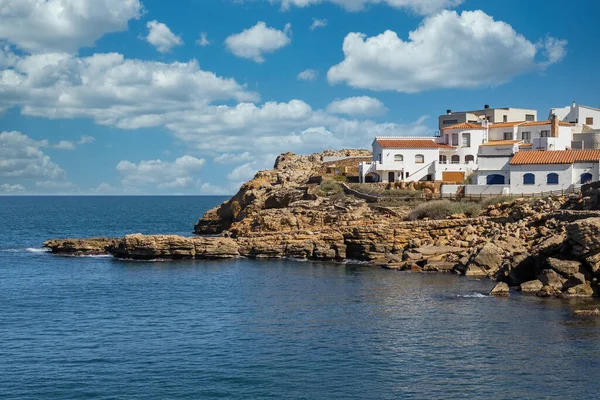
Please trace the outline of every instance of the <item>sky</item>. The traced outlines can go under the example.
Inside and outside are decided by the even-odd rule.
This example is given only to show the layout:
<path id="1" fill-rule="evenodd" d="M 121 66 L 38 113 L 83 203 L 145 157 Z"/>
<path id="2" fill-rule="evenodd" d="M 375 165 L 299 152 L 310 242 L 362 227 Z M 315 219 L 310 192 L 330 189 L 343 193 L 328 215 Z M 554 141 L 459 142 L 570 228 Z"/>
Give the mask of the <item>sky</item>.
<path id="1" fill-rule="evenodd" d="M 259 170 L 272 168 L 276 155 L 285 152 L 303 154 L 341 148 L 369 148 L 374 136 L 432 136 L 437 129 L 437 116 L 447 110 L 479 109 L 483 106 L 537 108 L 539 118 L 546 118 L 551 107 L 569 106 L 571 102 L 600 107 L 600 32 L 596 16 L 600 14 L 600 2 L 593 0 L 177 0 L 0 0 L 0 194 L 232 194 Z"/>

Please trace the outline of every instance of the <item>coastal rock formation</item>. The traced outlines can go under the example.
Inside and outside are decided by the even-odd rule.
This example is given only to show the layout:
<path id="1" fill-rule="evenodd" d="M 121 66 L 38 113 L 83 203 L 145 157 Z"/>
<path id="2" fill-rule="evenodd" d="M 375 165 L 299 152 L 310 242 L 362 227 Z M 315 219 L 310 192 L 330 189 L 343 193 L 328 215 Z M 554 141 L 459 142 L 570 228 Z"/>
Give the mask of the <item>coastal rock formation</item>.
<path id="1" fill-rule="evenodd" d="M 278 157 L 273 170 L 261 171 L 227 202 L 207 212 L 195 226 L 195 233 L 214 235 L 189 237 L 165 235 L 144 236 L 136 234 L 117 239 L 104 238 L 53 240 L 44 244 L 56 254 L 80 255 L 93 254 L 110 254 L 119 258 L 143 260 L 156 259 L 215 259 L 241 257 L 256 258 L 293 258 L 330 261 L 356 260 L 391 269 L 419 272 L 437 272 L 456 273 L 471 277 L 492 279 L 500 282 L 491 294 L 504 295 L 510 287 L 537 296 L 586 297 L 599 294 L 598 281 L 600 277 L 600 211 L 574 196 L 537 199 L 502 199 L 484 209 L 479 217 L 466 219 L 465 215 L 451 215 L 447 219 L 406 221 L 401 214 L 379 203 L 372 203 L 368 196 L 359 196 L 352 188 L 321 180 L 324 156 L 364 156 L 371 153 L 361 150 L 346 150 L 302 156 L 286 153 Z"/>

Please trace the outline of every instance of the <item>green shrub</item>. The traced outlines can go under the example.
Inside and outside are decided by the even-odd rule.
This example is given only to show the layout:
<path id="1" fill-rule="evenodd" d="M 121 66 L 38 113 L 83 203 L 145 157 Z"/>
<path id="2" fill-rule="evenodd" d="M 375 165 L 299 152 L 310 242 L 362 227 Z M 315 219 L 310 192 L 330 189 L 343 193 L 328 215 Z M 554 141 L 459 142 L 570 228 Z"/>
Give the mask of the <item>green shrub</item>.
<path id="1" fill-rule="evenodd" d="M 339 175 L 334 177 L 334 180 L 338 182 L 346 182 L 348 181 L 348 177 L 341 175 Z"/>
<path id="2" fill-rule="evenodd" d="M 318 195 L 328 197 L 343 192 L 343 190 L 342 186 L 334 181 L 330 180 L 326 180 L 321 183 L 318 188 L 317 193 Z"/>
<path id="3" fill-rule="evenodd" d="M 418 220 L 426 218 L 435 220 L 444 219 L 454 214 L 465 214 L 468 218 L 477 217 L 481 211 L 480 205 L 476 203 L 464 202 L 454 202 L 447 200 L 439 200 L 419 204 L 408 214 L 407 219 L 410 220 Z"/>
<path id="4" fill-rule="evenodd" d="M 505 203 L 512 203 L 515 201 L 515 197 L 509 196 L 496 196 L 498 197 L 493 197 L 484 199 L 479 203 L 481 207 L 481 208 L 485 209 L 492 205 L 500 204 Z"/>

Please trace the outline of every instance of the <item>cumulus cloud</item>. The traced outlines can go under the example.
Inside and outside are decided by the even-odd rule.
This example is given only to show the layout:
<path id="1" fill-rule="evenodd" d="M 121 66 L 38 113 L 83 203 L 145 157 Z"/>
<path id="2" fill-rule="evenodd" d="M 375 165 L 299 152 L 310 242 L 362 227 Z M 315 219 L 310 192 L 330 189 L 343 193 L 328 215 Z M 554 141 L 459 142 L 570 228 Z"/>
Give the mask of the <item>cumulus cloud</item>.
<path id="1" fill-rule="evenodd" d="M 334 101 L 327 106 L 327 111 L 334 114 L 345 114 L 351 116 L 377 116 L 385 114 L 388 111 L 384 104 L 379 100 L 375 98 L 366 96 L 361 96 L 359 97 L 352 97 Z"/>
<path id="2" fill-rule="evenodd" d="M 531 71 L 540 65 L 535 60 L 537 52 L 536 45 L 517 32 L 507 23 L 495 20 L 482 11 L 465 11 L 459 14 L 454 11 L 444 11 L 436 15 L 426 18 L 418 28 L 410 33 L 407 41 L 400 39 L 396 33 L 389 30 L 372 38 L 360 33 L 349 33 L 343 43 L 344 61 L 330 68 L 327 76 L 330 83 L 346 83 L 352 87 L 376 90 L 394 90 L 400 92 L 411 93 L 440 88 L 469 88 L 500 85 L 525 72 Z M 547 40 L 548 60 L 552 57 L 555 62 L 560 58 L 560 47 L 564 48 L 564 43 L 551 38 Z"/>
<path id="3" fill-rule="evenodd" d="M 93 143 L 95 140 L 96 139 L 92 136 L 87 135 L 83 135 L 78 142 L 80 145 Z"/>
<path id="4" fill-rule="evenodd" d="M 306 69 L 298 74 L 297 79 L 299 80 L 310 81 L 314 81 L 316 80 L 318 76 L 318 72 L 314 69 Z"/>
<path id="5" fill-rule="evenodd" d="M 565 57 L 567 52 L 566 47 L 568 43 L 566 40 L 561 40 L 548 36 L 547 36 L 544 41 L 540 41 L 538 44 L 538 48 L 541 48 L 544 56 L 547 59 L 541 63 L 542 67 L 544 68 L 556 63 L 560 62 Z"/>
<path id="6" fill-rule="evenodd" d="M 323 19 L 313 18 L 313 21 L 310 27 L 309 28 L 310 30 L 314 30 L 320 28 L 325 27 L 329 24 L 328 23 L 327 19 Z"/>
<path id="7" fill-rule="evenodd" d="M 119 162 L 116 168 L 123 178 L 121 182 L 124 187 L 137 187 L 152 186 L 159 189 L 180 189 L 192 186 L 198 182 L 198 174 L 202 169 L 206 161 L 189 155 L 185 155 L 172 162 L 157 160 L 142 161 L 136 164 L 126 160 Z"/>
<path id="8" fill-rule="evenodd" d="M 0 133 L 0 176 L 4 177 L 19 178 L 60 180 L 66 178 L 66 172 L 53 162 L 50 157 L 43 153 L 40 148 L 50 146 L 46 140 L 38 141 L 32 139 L 26 135 L 16 131 Z"/>
<path id="9" fill-rule="evenodd" d="M 82 47 L 93 46 L 96 40 L 108 33 L 127 30 L 128 20 L 140 18 L 143 4 L 138 0 L 0 0 L 0 38 L 14 44 L 20 48 L 29 52 L 48 52 L 57 51 L 74 52 Z"/>
<path id="10" fill-rule="evenodd" d="M 287 23 L 283 31 L 278 30 L 267 26 L 265 22 L 259 21 L 256 25 L 237 34 L 234 34 L 226 38 L 225 43 L 226 47 L 235 55 L 241 58 L 250 59 L 258 63 L 263 63 L 265 60 L 263 56 L 264 54 L 273 52 L 291 44 L 291 25 Z"/>
<path id="11" fill-rule="evenodd" d="M 199 39 L 196 42 L 197 45 L 204 47 L 209 46 L 211 43 L 212 42 L 208 40 L 207 34 L 206 32 L 202 32 L 200 35 Z"/>
<path id="12" fill-rule="evenodd" d="M 57 149 L 66 150 L 74 150 L 76 149 L 76 145 L 73 142 L 65 140 L 62 140 L 53 146 L 53 147 Z"/>
<path id="13" fill-rule="evenodd" d="M 218 164 L 237 164 L 246 162 L 254 159 L 254 156 L 249 152 L 245 152 L 241 153 L 225 153 L 218 155 L 220 156 L 215 157 L 213 161 Z"/>
<path id="14" fill-rule="evenodd" d="M 443 9 L 453 8 L 463 3 L 465 0 L 270 0 L 273 2 L 280 2 L 283 10 L 288 10 L 291 6 L 304 7 L 325 2 L 328 2 L 342 6 L 346 10 L 355 12 L 364 10 L 370 5 L 385 4 L 391 7 L 399 9 L 404 9 L 420 15 L 427 15 L 435 13 Z"/>
<path id="15" fill-rule="evenodd" d="M 0 187 L 4 193 L 14 193 L 23 192 L 25 191 L 25 187 L 23 185 L 19 184 L 13 184 L 15 185 L 7 184 L 2 184 Z"/>
<path id="16" fill-rule="evenodd" d="M 36 181 L 35 185 L 40 188 L 49 189 L 67 189 L 75 187 L 75 186 L 72 182 L 68 181 L 53 181 L 47 180 L 45 181 Z"/>
<path id="17" fill-rule="evenodd" d="M 160 125 L 162 116 L 167 113 L 177 111 L 196 110 L 216 100 L 257 101 L 258 95 L 230 78 L 222 78 L 200 68 L 197 61 L 166 63 L 128 59 L 117 53 L 99 54 L 81 58 L 63 53 L 20 56 L 13 66 L 0 71 L 0 109 L 21 106 L 21 114 L 50 118 L 90 118 L 102 125 L 112 125 L 124 128 L 140 128 Z"/>
<path id="18" fill-rule="evenodd" d="M 147 27 L 149 32 L 146 38 L 146 41 L 155 47 L 159 52 L 164 53 L 170 52 L 174 47 L 183 45 L 183 40 L 178 36 L 172 33 L 168 26 L 155 20 L 147 22 Z"/>

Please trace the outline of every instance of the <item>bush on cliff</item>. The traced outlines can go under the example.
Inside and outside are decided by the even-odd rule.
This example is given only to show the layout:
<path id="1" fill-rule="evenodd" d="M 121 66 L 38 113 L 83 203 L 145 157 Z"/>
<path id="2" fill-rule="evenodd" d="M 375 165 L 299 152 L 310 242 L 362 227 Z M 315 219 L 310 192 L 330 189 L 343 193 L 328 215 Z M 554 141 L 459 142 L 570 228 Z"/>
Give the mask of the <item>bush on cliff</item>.
<path id="1" fill-rule="evenodd" d="M 433 201 L 422 203 L 414 208 L 407 216 L 407 220 L 418 220 L 427 218 L 433 220 L 444 219 L 455 214 L 465 214 L 468 218 L 477 217 L 481 211 L 480 205 L 475 203 L 461 202 L 454 202 L 447 200 L 439 200 L 437 201 Z"/>
<path id="2" fill-rule="evenodd" d="M 322 182 L 317 190 L 317 195 L 325 197 L 333 196 L 334 195 L 342 192 L 344 190 L 343 189 L 340 184 L 337 183 L 331 180 L 327 180 Z"/>
<path id="3" fill-rule="evenodd" d="M 479 202 L 480 205 L 482 209 L 486 209 L 491 205 L 501 204 L 506 203 L 512 203 L 515 201 L 515 197 L 511 196 L 499 196 L 495 197 L 487 198 Z"/>

